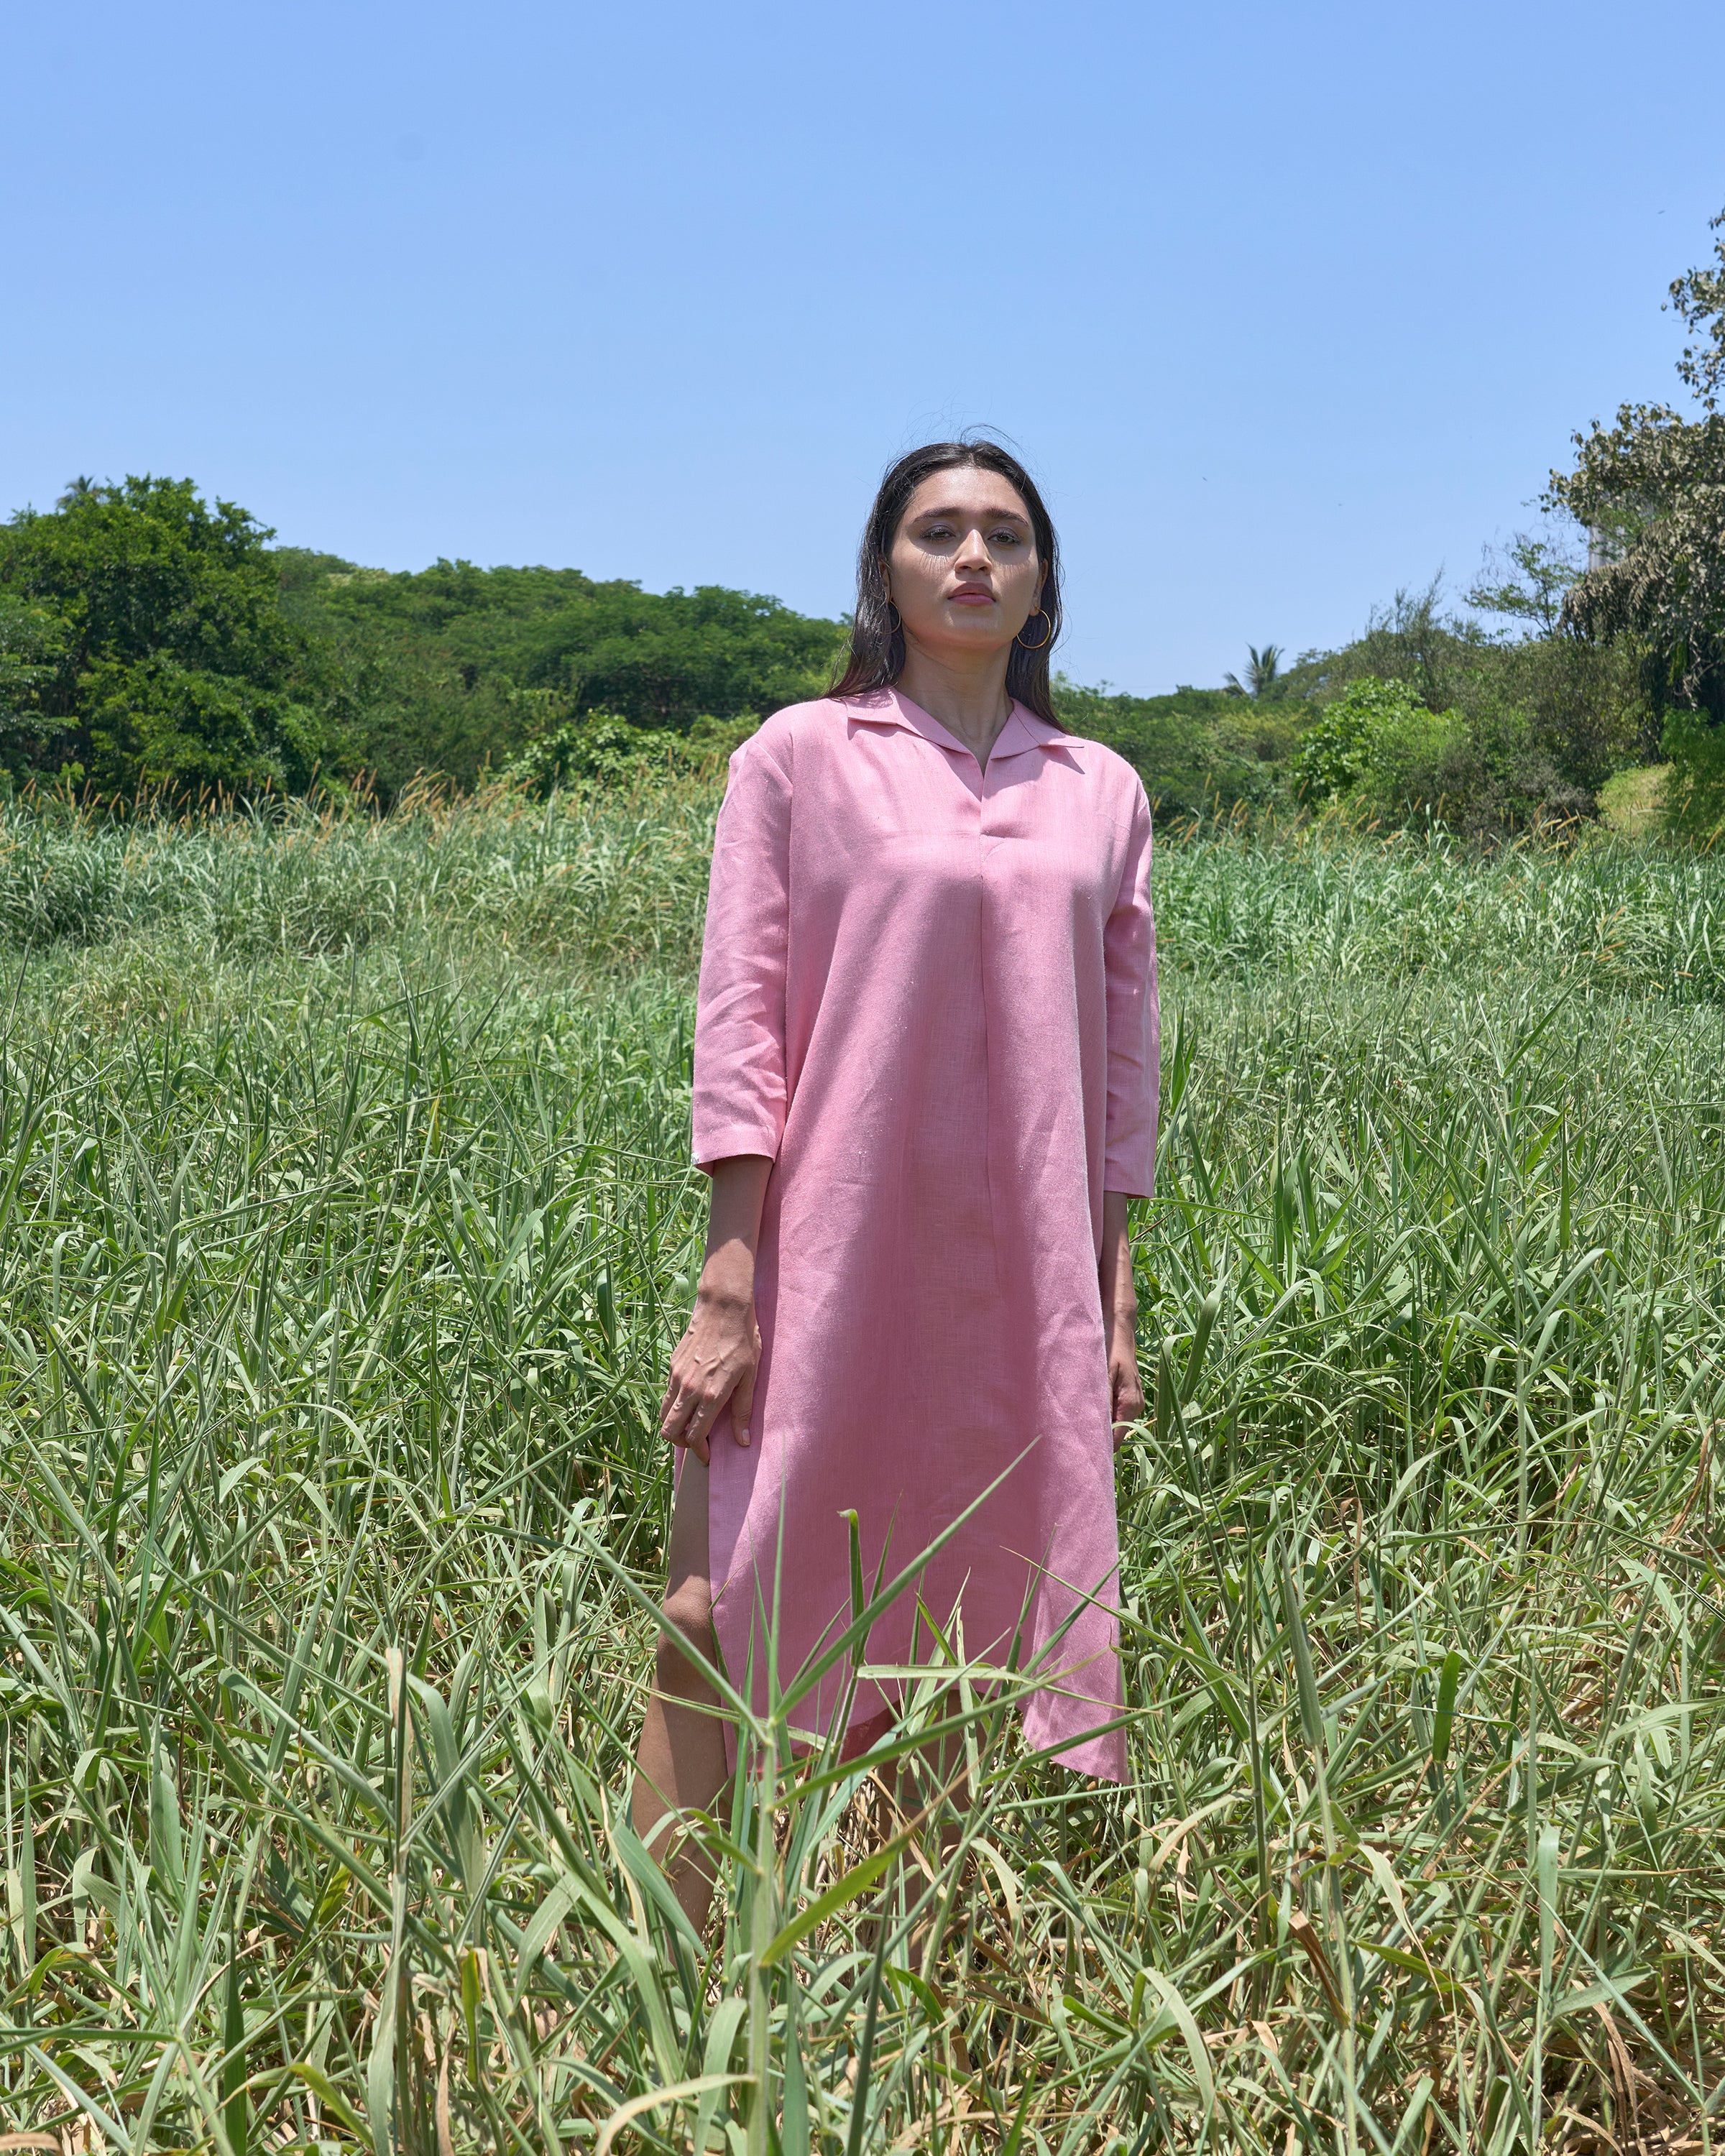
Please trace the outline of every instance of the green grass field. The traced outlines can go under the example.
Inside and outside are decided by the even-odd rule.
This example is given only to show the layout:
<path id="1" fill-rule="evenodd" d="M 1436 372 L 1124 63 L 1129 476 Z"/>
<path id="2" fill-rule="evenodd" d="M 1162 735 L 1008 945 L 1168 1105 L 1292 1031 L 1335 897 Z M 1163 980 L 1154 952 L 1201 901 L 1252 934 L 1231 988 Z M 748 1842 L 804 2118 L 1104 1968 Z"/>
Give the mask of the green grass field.
<path id="1" fill-rule="evenodd" d="M 1020 1753 L 1009 1698 L 951 1669 L 928 1682 L 901 1739 L 963 1732 L 972 1798 L 953 1846 L 931 1817 L 898 1837 L 859 1767 L 792 1756 L 769 1717 L 727 1817 L 715 1928 L 695 1938 L 629 1832 L 625 1798 L 670 1491 L 653 1409 L 696 1266 L 704 1196 L 685 1158 L 692 978 L 714 788 L 674 780 L 544 807 L 420 801 L 393 818 L 114 830 L 12 815 L 0 824 L 0 1450 L 4 1455 L 0 2148 L 720 2151 L 1707 2149 L 1725 2063 L 1718 1422 L 1725 1356 L 1725 865 L 1612 841 L 1481 859 L 1428 840 L 1170 836 L 1158 862 L 1166 1048 L 1161 1183 L 1137 1223 L 1151 1417 L 1122 1455 L 1132 1785 L 1101 1792 Z"/>

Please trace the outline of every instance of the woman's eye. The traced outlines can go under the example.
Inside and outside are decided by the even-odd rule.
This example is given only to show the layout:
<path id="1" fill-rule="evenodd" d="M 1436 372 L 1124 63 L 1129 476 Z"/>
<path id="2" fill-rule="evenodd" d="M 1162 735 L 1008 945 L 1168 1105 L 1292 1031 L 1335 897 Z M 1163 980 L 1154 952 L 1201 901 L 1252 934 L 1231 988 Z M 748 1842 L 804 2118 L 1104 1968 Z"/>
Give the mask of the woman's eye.
<path id="1" fill-rule="evenodd" d="M 990 535 L 992 543 L 1000 543 L 1015 546 L 1022 543 L 1021 536 L 1011 528 L 1003 528 Z"/>

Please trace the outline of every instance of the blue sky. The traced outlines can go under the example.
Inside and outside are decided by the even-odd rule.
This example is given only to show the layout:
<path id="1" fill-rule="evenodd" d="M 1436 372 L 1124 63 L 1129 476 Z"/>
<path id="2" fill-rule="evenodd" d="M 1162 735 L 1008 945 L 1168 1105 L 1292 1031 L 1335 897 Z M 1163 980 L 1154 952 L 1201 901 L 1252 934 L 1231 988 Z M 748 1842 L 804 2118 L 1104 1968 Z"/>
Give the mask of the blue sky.
<path id="1" fill-rule="evenodd" d="M 882 463 L 913 442 L 978 422 L 1006 432 L 1045 481 L 1070 558 L 1068 671 L 1144 692 L 1215 679 L 1266 638 L 1295 649 L 1343 639 L 1399 585 L 1470 580 L 1483 544 L 1517 527 L 1574 429 L 1624 399 L 1672 397 L 1679 326 L 1659 309 L 1669 279 L 1708 253 L 1707 218 L 1725 205 L 1725 9 L 1714 0 L 1499 0 L 1499 5 L 977 4 L 557 6 L 511 1 L 49 7 L 10 11 L 0 81 L 0 177 L 9 207 L 0 374 L 0 507 L 46 506 L 74 472 L 187 474 L 305 543 L 395 568 L 449 557 L 565 564 L 647 585 L 741 584 L 827 613 L 847 604 L 856 530 Z"/>

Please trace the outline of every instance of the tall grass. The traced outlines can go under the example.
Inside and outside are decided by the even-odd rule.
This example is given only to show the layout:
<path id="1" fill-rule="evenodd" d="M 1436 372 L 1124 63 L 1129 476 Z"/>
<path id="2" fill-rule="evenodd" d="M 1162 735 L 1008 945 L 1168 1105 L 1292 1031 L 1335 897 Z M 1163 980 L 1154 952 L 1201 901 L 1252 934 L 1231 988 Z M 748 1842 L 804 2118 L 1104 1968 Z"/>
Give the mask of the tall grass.
<path id="1" fill-rule="evenodd" d="M 15 945 L 95 945 L 151 928 L 240 957 L 349 951 L 409 935 L 431 924 L 494 945 L 530 947 L 554 956 L 577 950 L 598 965 L 689 965 L 696 955 L 716 797 L 711 781 L 650 773 L 635 788 L 593 788 L 539 805 L 500 788 L 469 798 L 416 790 L 387 819 L 343 804 L 290 802 L 254 814 L 183 818 L 147 814 L 121 823 L 69 808 L 0 807 L 0 937 Z"/>
<path id="2" fill-rule="evenodd" d="M 394 823 L 135 831 L 6 827 L 53 872 L 105 860 L 114 879 L 54 940 L 16 905 L 0 1098 L 0 1446 L 5 1456 L 0 1796 L 7 1886 L 0 2127 L 63 2148 L 874 2150 L 1702 2148 L 1722 2076 L 1719 1480 L 1725 1012 L 1707 968 L 1721 871 L 1622 850 L 1479 860 L 1433 848 L 1189 842 L 1160 857 L 1168 1026 L 1161 1183 L 1137 1224 L 1151 1413 L 1122 1456 L 1131 1784 L 1099 1791 L 1022 1753 L 1008 1700 L 953 1666 L 923 1686 L 901 1733 L 965 1747 L 968 1788 L 956 1824 L 872 1759 L 798 1756 L 769 1715 L 715 1839 L 722 1881 L 711 1934 L 691 1933 L 629 1830 L 626 1794 L 669 1494 L 652 1409 L 696 1265 L 702 1194 L 686 1163 L 689 992 L 710 789 L 416 811 Z"/>
<path id="3" fill-rule="evenodd" d="M 684 971 L 695 962 L 717 790 L 711 778 L 650 771 L 627 787 L 584 787 L 540 805 L 501 788 L 469 798 L 416 790 L 388 818 L 332 803 L 278 803 L 268 814 L 112 822 L 74 809 L 0 804 L 0 944 L 99 946 L 149 929 L 239 958 L 347 952 L 437 928 L 612 972 L 644 965 Z M 1328 973 L 1378 980 L 1439 969 L 1483 979 L 1527 965 L 1593 989 L 1707 1003 L 1725 995 L 1725 861 L 1597 837 L 1566 849 L 1511 848 L 1486 857 L 1437 832 L 1362 839 L 1320 821 L 1263 838 L 1213 825 L 1163 842 L 1158 869 L 1158 916 L 1176 963 L 1202 979 L 1254 981 Z"/>

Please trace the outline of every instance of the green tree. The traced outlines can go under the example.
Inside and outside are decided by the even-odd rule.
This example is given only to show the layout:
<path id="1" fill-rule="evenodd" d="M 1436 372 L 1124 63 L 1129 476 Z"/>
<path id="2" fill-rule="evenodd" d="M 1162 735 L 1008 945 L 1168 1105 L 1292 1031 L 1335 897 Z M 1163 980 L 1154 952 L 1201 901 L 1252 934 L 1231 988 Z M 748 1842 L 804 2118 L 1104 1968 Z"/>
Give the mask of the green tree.
<path id="1" fill-rule="evenodd" d="M 595 580 L 574 569 L 484 567 L 444 560 L 418 573 L 368 572 L 324 557 L 284 554 L 278 558 L 289 613 L 338 646 L 364 712 L 363 751 L 390 792 L 421 769 L 437 771 L 464 784 L 520 756 L 527 746 L 593 713 L 613 714 L 635 727 L 685 735 L 705 716 L 727 725 L 823 693 L 844 629 L 843 623 L 803 617 L 768 597 L 715 587 L 651 594 L 631 582 Z"/>
<path id="2" fill-rule="evenodd" d="M 67 633 L 66 624 L 48 609 L 0 590 L 0 767 L 9 773 L 25 768 L 60 728 L 44 715 L 42 696 L 59 674 Z"/>
<path id="3" fill-rule="evenodd" d="M 324 650 L 282 611 L 268 529 L 233 503 L 204 501 L 192 481 L 132 476 L 116 486 L 74 480 L 54 512 L 22 511 L 0 529 L 0 599 L 43 623 L 36 656 L 18 662 L 31 670 L 28 709 L 14 703 L 5 750 L 16 775 L 64 761 L 112 794 L 143 784 L 181 791 L 212 784 L 241 792 L 305 786 L 320 760 L 332 772 L 348 761 L 341 722 L 340 684 Z"/>
<path id="4" fill-rule="evenodd" d="M 1480 577 L 1465 595 L 1466 603 L 1479 611 L 1503 617 L 1532 634 L 1552 636 L 1559 630 L 1565 597 L 1584 572 L 1584 564 L 1563 540 L 1520 531 L 1513 535 L 1505 557 L 1486 550 Z"/>
<path id="5" fill-rule="evenodd" d="M 1584 638 L 1630 641 L 1643 654 L 1647 690 L 1666 717 L 1666 747 L 1676 766 L 1671 796 L 1678 821 L 1713 829 L 1725 816 L 1725 238 L 1714 249 L 1716 266 L 1693 270 L 1672 282 L 1670 303 L 1700 339 L 1686 349 L 1677 371 L 1700 408 L 1694 417 L 1663 404 L 1624 404 L 1609 429 L 1595 420 L 1589 434 L 1575 435 L 1576 467 L 1552 475 L 1548 500 L 1594 531 L 1599 541 L 1593 564 L 1567 593 L 1563 626 Z M 1712 228 L 1725 228 L 1724 211 Z"/>
<path id="6" fill-rule="evenodd" d="M 1256 704 L 1230 690 L 1181 685 L 1170 694 L 1142 698 L 1102 687 L 1084 687 L 1057 675 L 1053 685 L 1055 708 L 1064 724 L 1078 735 L 1101 741 L 1135 766 L 1159 814 L 1202 818 L 1268 801 L 1275 790 L 1276 769 L 1293 748 L 1294 717 L 1279 701 Z"/>
<path id="7" fill-rule="evenodd" d="M 1248 645 L 1249 665 L 1245 682 L 1231 671 L 1224 675 L 1224 686 L 1235 692 L 1260 701 L 1274 690 L 1281 678 L 1282 649 L 1271 642 L 1261 649 Z"/>
<path id="8" fill-rule="evenodd" d="M 99 660 L 81 678 L 82 717 L 90 742 L 90 774 L 104 794 L 122 794 L 141 788 L 177 794 L 209 791 L 249 796 L 266 787 L 297 791 L 305 788 L 327 742 L 316 711 L 285 694 L 235 679 L 185 668 L 172 657 L 160 653 L 137 662 Z"/>

